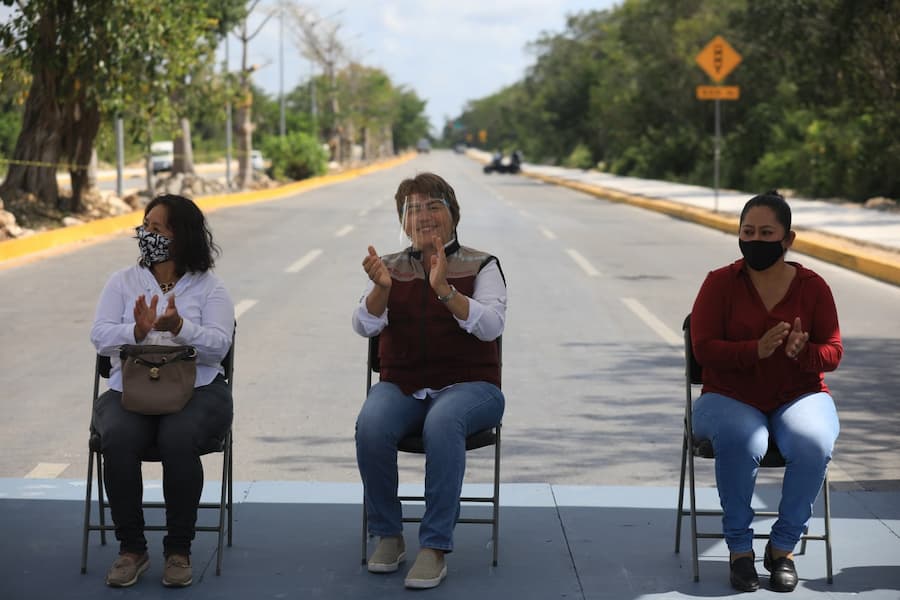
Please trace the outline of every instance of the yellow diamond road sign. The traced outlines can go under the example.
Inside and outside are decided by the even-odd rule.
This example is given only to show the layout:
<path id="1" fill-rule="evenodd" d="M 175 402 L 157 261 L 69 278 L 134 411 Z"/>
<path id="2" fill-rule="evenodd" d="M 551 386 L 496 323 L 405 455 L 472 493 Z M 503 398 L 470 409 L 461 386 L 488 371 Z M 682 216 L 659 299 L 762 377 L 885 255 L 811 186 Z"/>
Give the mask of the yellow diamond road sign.
<path id="1" fill-rule="evenodd" d="M 735 51 L 725 39 L 720 36 L 716 36 L 696 57 L 696 61 L 701 68 L 716 82 L 721 82 L 732 70 L 738 66 L 742 59 L 741 55 Z"/>

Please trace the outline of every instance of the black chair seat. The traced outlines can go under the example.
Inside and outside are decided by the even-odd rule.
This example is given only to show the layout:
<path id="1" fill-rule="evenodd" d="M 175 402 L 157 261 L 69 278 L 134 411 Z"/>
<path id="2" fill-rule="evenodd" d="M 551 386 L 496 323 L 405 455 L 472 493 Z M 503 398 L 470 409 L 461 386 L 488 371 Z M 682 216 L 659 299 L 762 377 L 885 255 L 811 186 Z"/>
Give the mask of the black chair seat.
<path id="1" fill-rule="evenodd" d="M 204 455 L 219 452 L 224 452 L 226 440 L 226 437 L 212 437 L 200 448 L 200 455 Z M 141 455 L 142 462 L 160 462 L 161 458 L 157 446 L 152 446 Z M 101 435 L 97 432 L 92 430 L 89 441 L 89 448 L 91 452 L 101 452 L 102 446 Z"/>
<path id="2" fill-rule="evenodd" d="M 491 428 L 472 434 L 466 438 L 466 450 L 469 451 L 494 445 L 496 442 L 496 435 L 495 430 Z M 421 454 L 425 453 L 423 440 L 421 436 L 410 436 L 401 440 L 398 445 L 398 449 L 404 452 Z"/>

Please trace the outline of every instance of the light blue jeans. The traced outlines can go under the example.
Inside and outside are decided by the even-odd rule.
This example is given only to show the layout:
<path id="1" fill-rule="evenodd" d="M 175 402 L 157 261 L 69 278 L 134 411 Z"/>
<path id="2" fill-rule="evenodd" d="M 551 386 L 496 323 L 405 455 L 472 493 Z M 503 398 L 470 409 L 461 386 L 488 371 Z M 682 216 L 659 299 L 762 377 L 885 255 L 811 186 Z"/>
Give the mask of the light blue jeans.
<path id="1" fill-rule="evenodd" d="M 402 534 L 402 515 L 398 492 L 397 446 L 401 439 L 411 434 L 421 432 L 426 453 L 425 476 L 425 511 L 419 531 L 420 546 L 450 552 L 453 548 L 453 532 L 460 510 L 460 497 L 466 462 L 465 442 L 467 435 L 498 425 L 503 415 L 505 400 L 500 390 L 492 384 L 484 382 L 467 382 L 456 384 L 434 398 L 429 396 L 421 400 L 405 394 L 394 383 L 380 382 L 372 387 L 357 419 L 356 430 L 357 462 L 364 486 L 369 533 L 380 536 L 394 536 Z"/>
<path id="2" fill-rule="evenodd" d="M 791 552 L 807 527 L 815 500 L 821 488 L 839 430 L 839 421 L 833 400 L 829 394 L 820 392 L 803 396 L 779 408 L 769 415 L 743 402 L 715 393 L 702 394 L 693 406 L 693 431 L 695 438 L 711 439 L 714 448 L 716 481 L 723 513 L 723 531 L 729 551 L 737 553 L 752 551 L 753 534 L 751 501 L 760 461 L 767 451 L 769 436 L 773 437 L 786 462 L 777 519 L 770 534 L 772 548 Z"/>

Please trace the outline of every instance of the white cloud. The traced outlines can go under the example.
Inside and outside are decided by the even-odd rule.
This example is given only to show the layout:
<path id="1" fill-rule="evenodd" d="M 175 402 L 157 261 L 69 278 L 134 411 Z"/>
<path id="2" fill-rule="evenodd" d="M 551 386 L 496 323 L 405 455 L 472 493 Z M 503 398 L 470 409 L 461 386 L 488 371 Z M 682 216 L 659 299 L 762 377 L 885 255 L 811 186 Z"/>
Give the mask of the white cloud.
<path id="1" fill-rule="evenodd" d="M 341 24 L 342 38 L 350 49 L 350 54 L 362 63 L 384 69 L 395 84 L 408 86 L 428 102 L 426 110 L 433 127 L 439 132 L 446 117 L 453 117 L 462 112 L 467 101 L 491 94 L 521 78 L 533 59 L 525 50 L 526 44 L 536 40 L 543 31 L 558 32 L 564 30 L 566 14 L 588 10 L 609 9 L 615 4 L 614 0 L 390 0 L 379 2 L 360 0 L 312 0 L 304 4 Z M 277 19 L 273 19 L 250 45 L 250 63 L 269 64 L 255 75 L 255 82 L 273 95 L 279 92 L 279 29 Z M 310 65 L 298 52 L 289 33 L 284 40 L 284 89 L 288 91 L 309 77 Z M 236 66 L 239 49 L 232 39 L 232 65 Z"/>

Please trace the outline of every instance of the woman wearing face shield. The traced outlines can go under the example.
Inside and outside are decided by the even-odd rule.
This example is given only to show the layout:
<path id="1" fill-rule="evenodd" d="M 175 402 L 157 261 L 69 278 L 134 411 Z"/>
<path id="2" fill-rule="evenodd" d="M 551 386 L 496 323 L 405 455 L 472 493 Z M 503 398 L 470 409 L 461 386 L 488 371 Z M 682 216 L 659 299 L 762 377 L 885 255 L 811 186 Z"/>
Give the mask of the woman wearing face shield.
<path id="1" fill-rule="evenodd" d="M 149 565 L 142 509 L 141 457 L 150 446 L 158 448 L 162 463 L 167 529 L 163 542 L 165 561 L 162 581 L 165 586 L 180 587 L 192 584 L 190 554 L 203 482 L 203 472 L 198 449 L 215 437 L 220 439 L 226 435 L 232 420 L 232 399 L 220 364 L 231 346 L 234 322 L 234 306 L 222 282 L 211 270 L 218 251 L 201 210 L 189 199 L 175 195 L 163 195 L 152 200 L 146 207 L 143 223 L 137 230 L 139 263 L 113 273 L 101 293 L 90 337 L 98 353 L 112 357 L 109 389 L 95 401 L 92 423 L 100 435 L 105 466 L 104 478 L 120 553 L 105 577 L 108 585 L 118 587 L 132 586 Z M 181 411 L 163 416 L 132 413 L 121 406 L 122 378 L 118 347 L 129 344 L 194 346 L 198 351 L 194 394 Z"/>
<path id="2" fill-rule="evenodd" d="M 691 332 L 694 353 L 703 370 L 703 389 L 693 408 L 693 430 L 695 438 L 712 440 L 717 484 L 723 512 L 723 530 L 730 553 L 730 581 L 738 591 L 754 591 L 759 585 L 754 561 L 751 499 L 760 460 L 766 453 L 771 435 L 786 461 L 779 513 L 764 552 L 764 566 L 770 573 L 770 588 L 782 592 L 793 591 L 798 579 L 792 553 L 811 516 L 812 506 L 822 486 L 839 429 L 837 412 L 824 380 L 824 372 L 836 370 L 843 351 L 835 304 L 829 287 L 819 275 L 795 262 L 789 262 L 783 257 L 794 241 L 790 208 L 781 195 L 771 191 L 748 200 L 740 216 L 739 246 L 744 258 L 709 273 L 698 294 L 691 313 Z"/>
<path id="3" fill-rule="evenodd" d="M 402 437 L 421 432 L 426 452 L 425 496 L 427 505 L 419 531 L 420 551 L 404 582 L 408 588 L 437 587 L 447 574 L 445 555 L 453 550 L 453 532 L 459 512 L 459 500 L 465 467 L 465 439 L 469 435 L 499 424 L 504 410 L 504 398 L 500 390 L 500 361 L 496 340 L 503 333 L 506 305 L 506 284 L 496 256 L 461 245 L 457 237 L 459 209 L 454 190 L 443 178 L 431 173 L 422 173 L 399 184 L 395 197 L 403 233 L 411 245 L 401 252 L 380 256 L 371 245 L 361 265 L 370 280 L 352 318 L 354 331 L 367 338 L 379 334 L 380 382 L 371 388 L 356 423 L 357 461 L 364 486 L 370 534 L 380 537 L 367 569 L 380 573 L 396 571 L 406 555 L 401 523 L 401 506 L 398 499 L 397 446 Z"/>

